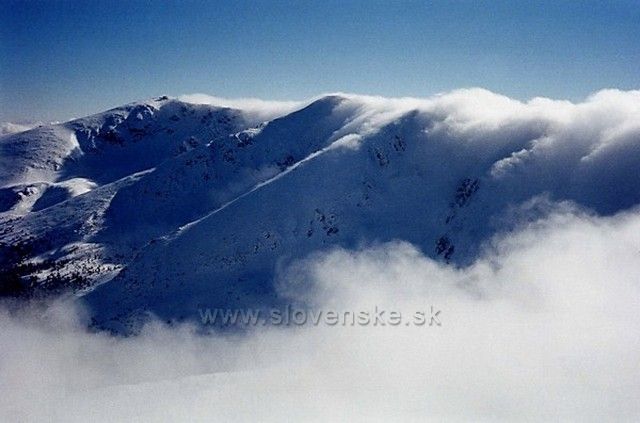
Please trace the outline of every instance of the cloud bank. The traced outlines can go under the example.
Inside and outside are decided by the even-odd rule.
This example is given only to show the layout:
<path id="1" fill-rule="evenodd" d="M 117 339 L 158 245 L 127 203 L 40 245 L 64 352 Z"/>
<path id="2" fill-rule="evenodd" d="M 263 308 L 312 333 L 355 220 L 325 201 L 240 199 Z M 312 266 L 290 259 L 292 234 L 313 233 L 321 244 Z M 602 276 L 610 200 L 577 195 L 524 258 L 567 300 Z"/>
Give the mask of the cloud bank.
<path id="1" fill-rule="evenodd" d="M 233 99 L 218 97 L 200 93 L 182 95 L 177 98 L 181 101 L 194 104 L 206 104 L 221 107 L 233 108 L 243 110 L 248 117 L 254 120 L 258 123 L 276 118 L 292 112 L 308 103 L 301 101 L 281 101 L 263 100 L 255 98 L 239 98 Z"/>
<path id="2" fill-rule="evenodd" d="M 21 123 L 5 122 L 0 122 L 0 136 L 13 134 L 29 130 L 41 124 L 41 122 L 25 122 Z"/>
<path id="3" fill-rule="evenodd" d="M 0 318 L 0 419 L 4 421 L 50 419 L 54 421 L 173 420 L 270 420 L 340 421 L 545 420 L 636 420 L 640 415 L 640 319 L 640 212 L 635 210 L 609 217 L 598 217 L 569 206 L 495 238 L 469 268 L 455 268 L 430 260 L 412 245 L 399 241 L 356 250 L 337 249 L 315 254 L 283 270 L 277 282 L 281 295 L 322 308 L 370 309 L 373 305 L 409 313 L 433 305 L 441 310 L 442 326 L 394 327 L 307 326 L 296 328 L 259 328 L 243 334 L 197 335 L 191 327 L 169 328 L 157 322 L 149 324 L 138 337 L 120 338 L 86 331 L 81 311 L 60 303 L 45 309 L 3 311 Z"/>
<path id="4" fill-rule="evenodd" d="M 640 90 L 605 89 L 595 93 L 578 103 L 539 97 L 526 101 L 520 101 L 480 88 L 467 88 L 439 94 L 425 98 L 390 98 L 337 92 L 325 94 L 303 101 L 270 101 L 251 98 L 229 99 L 201 94 L 191 94 L 180 97 L 181 101 L 242 109 L 250 119 L 260 122 L 276 118 L 298 110 L 319 99 L 334 96 L 343 99 L 332 114 L 345 116 L 345 124 L 330 137 L 335 141 L 343 137 L 365 137 L 375 133 L 385 126 L 411 113 L 421 116 L 428 135 L 432 138 L 453 140 L 461 151 L 470 151 L 478 154 L 479 159 L 496 159 L 489 172 L 492 177 L 499 178 L 526 168 L 524 172 L 535 172 L 546 166 L 545 172 L 559 173 L 567 164 L 574 175 L 569 175 L 579 185 L 581 180 L 589 180 L 597 173 L 607 172 L 607 168 L 616 172 L 625 172 L 639 165 L 640 113 Z"/>

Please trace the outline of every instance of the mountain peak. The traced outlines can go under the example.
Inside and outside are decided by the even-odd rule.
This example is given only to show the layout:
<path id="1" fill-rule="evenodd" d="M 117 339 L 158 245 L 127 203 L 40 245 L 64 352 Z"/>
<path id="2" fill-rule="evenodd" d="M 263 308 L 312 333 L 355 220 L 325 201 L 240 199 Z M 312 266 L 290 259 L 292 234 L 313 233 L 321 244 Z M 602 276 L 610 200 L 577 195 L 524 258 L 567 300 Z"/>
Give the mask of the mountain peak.
<path id="1" fill-rule="evenodd" d="M 183 313 L 203 301 L 212 306 L 262 306 L 278 303 L 273 285 L 282 264 L 328 248 L 355 246 L 404 239 L 432 257 L 460 267 L 471 262 L 511 216 L 530 221 L 570 203 L 606 215 L 638 204 L 640 154 L 631 141 L 637 138 L 638 109 L 624 106 L 638 101 L 634 93 L 614 92 L 592 97 L 582 104 L 536 100 L 525 103 L 471 89 L 424 99 L 394 99 L 337 93 L 321 96 L 312 101 L 286 105 L 252 101 L 212 104 L 165 97 L 133 103 L 99 114 L 56 125 L 49 125 L 0 138 L 0 250 L 6 259 L 0 269 L 17 294 L 71 290 L 89 302 L 97 323 L 128 331 L 127 320 L 143 309 L 169 320 L 194 317 Z M 259 124 L 264 109 L 277 116 Z"/>

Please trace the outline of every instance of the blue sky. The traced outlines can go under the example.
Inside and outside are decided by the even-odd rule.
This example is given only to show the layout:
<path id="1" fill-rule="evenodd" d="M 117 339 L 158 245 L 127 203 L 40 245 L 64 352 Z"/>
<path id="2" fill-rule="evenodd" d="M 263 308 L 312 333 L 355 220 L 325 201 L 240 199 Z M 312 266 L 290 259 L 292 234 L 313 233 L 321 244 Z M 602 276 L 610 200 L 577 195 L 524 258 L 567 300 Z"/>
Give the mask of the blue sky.
<path id="1" fill-rule="evenodd" d="M 20 2 L 0 1 L 0 120 L 43 119 L 63 119 L 87 114 L 135 100 L 163 94 L 174 95 L 199 92 L 226 97 L 259 97 L 269 99 L 301 99 L 324 92 L 342 91 L 391 96 L 424 96 L 461 87 L 479 86 L 520 99 L 541 96 L 578 100 L 602 88 L 640 89 L 640 1 L 589 2 L 441 1 L 228 1 L 212 2 L 72 1 Z"/>

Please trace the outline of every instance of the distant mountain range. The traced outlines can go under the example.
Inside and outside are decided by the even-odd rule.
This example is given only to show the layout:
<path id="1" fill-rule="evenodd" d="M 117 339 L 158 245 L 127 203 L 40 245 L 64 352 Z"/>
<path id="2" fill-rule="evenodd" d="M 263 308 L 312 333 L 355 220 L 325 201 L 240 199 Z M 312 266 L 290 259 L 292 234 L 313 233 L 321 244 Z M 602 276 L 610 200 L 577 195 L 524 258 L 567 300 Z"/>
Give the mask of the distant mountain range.
<path id="1" fill-rule="evenodd" d="M 579 104 L 538 98 L 524 103 L 480 89 L 468 89 L 423 99 L 392 99 L 343 94 L 323 96 L 305 103 L 297 110 L 265 122 L 256 122 L 255 111 L 186 102 L 166 97 L 130 104 L 88 117 L 58 124 L 48 124 L 0 136 L 0 292 L 5 296 L 75 295 L 89 306 L 96 326 L 125 332 L 133 329 L 150 313 L 170 322 L 196 319 L 198 307 L 272 307 L 282 303 L 273 283 L 293 261 L 336 246 L 358 248 L 392 240 L 406 240 L 449 266 L 465 266 L 489 247 L 492 236 L 560 208 L 572 208 L 607 216 L 640 203 L 640 91 L 601 91 Z"/>

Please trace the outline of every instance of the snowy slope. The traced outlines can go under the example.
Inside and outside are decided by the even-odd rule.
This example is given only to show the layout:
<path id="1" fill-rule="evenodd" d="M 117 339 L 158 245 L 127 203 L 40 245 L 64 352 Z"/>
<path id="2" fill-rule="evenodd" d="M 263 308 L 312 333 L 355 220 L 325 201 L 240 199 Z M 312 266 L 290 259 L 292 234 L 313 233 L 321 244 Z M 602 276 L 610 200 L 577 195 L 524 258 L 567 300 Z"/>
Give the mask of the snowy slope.
<path id="1" fill-rule="evenodd" d="M 23 284 L 34 276 L 32 284 L 71 288 L 91 307 L 97 325 L 126 331 L 149 311 L 165 320 L 196 319 L 198 307 L 270 306 L 281 302 L 275 282 L 294 260 L 337 246 L 356 247 L 398 239 L 414 243 L 426 254 L 456 266 L 470 263 L 492 236 L 521 222 L 534 220 L 557 208 L 577 207 L 605 216 L 640 203 L 640 125 L 640 94 L 636 92 L 602 91 L 579 104 L 543 99 L 522 103 L 480 89 L 458 91 L 426 99 L 389 99 L 341 94 L 322 97 L 292 113 L 258 125 L 241 111 L 163 99 L 128 106 L 53 127 L 40 128 L 0 139 L 7 168 L 2 178 L 5 194 L 32 188 L 34 200 L 8 200 L 0 220 L 5 272 Z"/>
<path id="2" fill-rule="evenodd" d="M 67 181 L 77 177 L 99 185 L 109 183 L 137 172 L 153 168 L 165 160 L 216 138 L 247 127 L 240 111 L 203 105 L 192 105 L 163 97 L 151 101 L 134 103 L 99 114 L 61 124 L 43 125 L 25 132 L 0 137 L 0 187 L 3 193 L 2 207 L 4 212 L 17 204 L 9 202 L 9 192 L 23 193 L 21 197 L 28 197 L 35 194 L 26 192 L 31 185 Z M 39 195 L 42 190 L 35 190 Z"/>
<path id="3" fill-rule="evenodd" d="M 165 161 L 179 156 L 195 148 L 244 129 L 248 124 L 241 111 L 205 105 L 194 105 L 162 97 L 150 101 L 134 103 L 92 116 L 60 124 L 44 126 L 0 138 L 0 223 L 2 230 L 0 263 L 4 278 L 13 291 L 23 285 L 47 286 L 57 290 L 61 287 L 83 288 L 107 277 L 134 253 L 116 240 L 116 246 L 94 241 L 95 235 L 103 230 L 103 214 L 118 191 Z M 129 208 L 130 215 L 135 215 L 135 210 Z"/>

